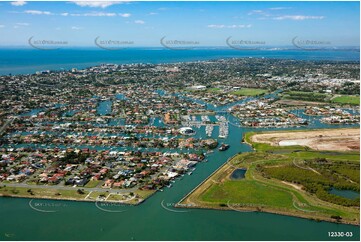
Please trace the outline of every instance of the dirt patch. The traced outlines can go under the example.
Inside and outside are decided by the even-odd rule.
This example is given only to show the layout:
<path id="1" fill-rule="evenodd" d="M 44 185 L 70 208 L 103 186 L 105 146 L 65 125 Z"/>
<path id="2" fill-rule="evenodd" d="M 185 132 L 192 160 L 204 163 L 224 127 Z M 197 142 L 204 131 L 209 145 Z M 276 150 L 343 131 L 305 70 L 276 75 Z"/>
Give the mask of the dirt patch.
<path id="1" fill-rule="evenodd" d="M 328 129 L 326 130 L 309 131 L 295 132 L 273 132 L 260 134 L 256 134 L 251 137 L 251 141 L 259 143 L 267 143 L 274 146 L 289 146 L 294 145 L 307 146 L 313 149 L 318 150 L 324 150 L 347 151 L 358 151 L 360 147 L 360 129 Z"/>
<path id="2" fill-rule="evenodd" d="M 302 190 L 302 186 L 287 182 L 283 181 L 281 182 L 287 185 L 291 186 L 296 189 L 301 191 Z"/>

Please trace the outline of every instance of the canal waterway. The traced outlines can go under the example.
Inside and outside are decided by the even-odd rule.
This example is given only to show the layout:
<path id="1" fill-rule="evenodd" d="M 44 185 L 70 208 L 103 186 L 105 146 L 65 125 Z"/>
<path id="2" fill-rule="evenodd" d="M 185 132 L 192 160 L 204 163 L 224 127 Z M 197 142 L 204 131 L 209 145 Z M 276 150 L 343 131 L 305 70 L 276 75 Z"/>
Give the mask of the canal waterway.
<path id="1" fill-rule="evenodd" d="M 216 210 L 173 208 L 175 204 L 225 162 L 230 157 L 240 152 L 250 152 L 252 148 L 241 142 L 243 134 L 250 131 L 295 129 L 295 127 L 282 128 L 254 129 L 239 126 L 237 119 L 227 113 L 223 113 L 230 122 L 228 138 L 218 140 L 231 145 L 228 150 L 221 152 L 217 150 L 206 155 L 207 162 L 198 163 L 192 175 L 186 175 L 177 179 L 171 187 L 157 193 L 138 206 L 130 206 L 115 204 L 102 205 L 89 202 L 80 202 L 45 200 L 34 200 L 19 198 L 11 198 L 1 197 L 0 222 L 0 240 L 297 240 L 332 240 L 328 236 L 328 232 L 332 231 L 353 232 L 353 237 L 349 238 L 345 237 L 341 240 L 359 240 L 360 235 L 358 226 L 314 221 L 300 218 L 257 212 L 220 211 Z M 315 120 L 306 127 L 298 127 L 298 129 L 304 129 L 342 127 L 348 127 L 357 125 L 337 126 L 317 122 L 318 118 L 310 117 Z M 111 101 L 105 101 L 98 107 L 98 114 L 104 115 L 111 111 Z M 206 137 L 204 126 L 196 129 L 196 138 Z M 34 203 L 46 210 L 50 210 L 53 212 L 40 212 L 32 208 Z M 219 127 L 215 126 L 211 138 L 218 138 Z M 221 112 L 227 108 L 224 107 L 216 108 L 206 104 L 212 110 Z M 156 125 L 163 126 L 158 117 L 151 121 Z M 122 150 L 130 148 L 116 148 L 112 147 L 112 150 Z M 175 149 L 171 151 L 188 152 L 188 150 L 179 150 Z M 99 149 L 107 149 L 110 147 L 91 147 Z M 214 116 L 210 116 L 211 120 L 215 120 Z M 114 125 L 120 123 L 114 121 Z M 38 147 L 45 147 L 37 145 L 32 145 Z"/>

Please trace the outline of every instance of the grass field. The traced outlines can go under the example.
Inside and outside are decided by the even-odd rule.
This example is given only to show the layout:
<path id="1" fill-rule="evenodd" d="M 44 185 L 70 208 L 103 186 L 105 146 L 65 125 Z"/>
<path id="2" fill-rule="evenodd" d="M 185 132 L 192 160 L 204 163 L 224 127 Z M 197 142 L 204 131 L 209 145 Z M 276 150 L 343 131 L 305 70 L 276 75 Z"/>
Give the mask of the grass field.
<path id="1" fill-rule="evenodd" d="M 212 93 L 218 93 L 222 90 L 219 88 L 209 88 L 205 91 Z"/>
<path id="2" fill-rule="evenodd" d="M 347 104 L 356 105 L 360 105 L 360 98 L 359 96 L 343 95 L 342 96 L 338 96 L 332 99 L 332 102 L 336 103 Z"/>
<path id="3" fill-rule="evenodd" d="M 139 190 L 139 189 L 135 191 L 135 195 L 136 194 L 142 198 L 143 199 L 145 199 L 152 195 L 157 191 L 153 190 Z"/>
<path id="4" fill-rule="evenodd" d="M 263 89 L 244 88 L 242 88 L 239 90 L 231 92 L 231 94 L 241 96 L 255 96 L 264 94 L 268 92 L 267 90 Z"/>
<path id="5" fill-rule="evenodd" d="M 45 197 L 43 198 L 60 199 L 74 199 L 72 200 L 84 199 L 88 193 L 86 191 L 84 194 L 80 194 L 75 190 L 63 190 L 52 188 L 34 188 L 28 189 L 30 188 L 16 187 L 11 187 L 11 185 L 9 185 L 5 187 L 0 187 L 0 194 L 4 196 L 10 196 L 29 197 L 40 198 Z"/>
<path id="6" fill-rule="evenodd" d="M 97 185 L 101 183 L 101 181 L 95 180 L 91 180 L 83 187 L 88 188 L 93 188 L 97 186 Z"/>
<path id="7" fill-rule="evenodd" d="M 265 186 L 262 184 L 252 180 L 233 181 L 229 180 L 221 184 L 216 184 L 209 189 L 206 193 L 202 194 L 201 199 L 207 202 L 214 202 L 226 204 L 228 203 L 232 204 L 236 203 L 238 207 L 239 206 L 248 206 L 261 207 L 266 206 L 279 207 L 283 208 L 292 206 L 292 195 L 284 191 L 282 191 L 269 187 Z"/>
<path id="8" fill-rule="evenodd" d="M 328 94 L 311 92 L 292 91 L 288 91 L 282 94 L 282 99 L 287 99 L 298 100 L 316 102 L 328 102 L 331 98 L 332 96 Z"/>
<path id="9" fill-rule="evenodd" d="M 11 184 L 8 184 L 0 186 L 0 196 L 15 197 L 22 197 L 33 198 L 42 199 L 40 198 L 49 199 L 67 200 L 86 201 L 96 201 L 99 196 L 107 197 L 111 193 L 108 191 L 94 191 L 90 192 L 82 188 L 78 188 L 84 192 L 79 194 L 78 191 L 74 189 L 60 189 L 48 187 L 31 188 L 19 187 L 12 187 Z M 155 190 L 139 190 L 139 189 L 134 192 L 136 198 L 123 203 L 135 205 L 144 200 L 156 192 Z M 110 195 L 108 200 L 110 200 L 113 202 L 123 202 L 123 194 L 128 194 L 127 192 L 121 191 L 119 189 L 120 195 L 115 194 Z M 113 190 L 112 193 L 117 192 L 117 190 Z"/>
<path id="10" fill-rule="evenodd" d="M 191 194 L 182 201 L 180 205 L 191 205 L 195 207 L 256 211 L 261 211 L 296 216 L 313 219 L 355 224 L 359 224 L 359 217 L 358 198 L 354 201 L 349 200 L 347 206 L 339 205 L 340 200 L 333 200 L 319 195 L 318 189 L 325 191 L 327 184 L 352 187 L 359 190 L 359 152 L 316 151 L 300 146 L 281 148 L 276 148 L 266 144 L 252 143 L 252 147 L 257 147 L 257 151 L 237 155 L 213 175 Z M 245 179 L 235 180 L 229 177 L 236 168 L 247 168 Z M 323 164 L 315 162 L 324 159 L 328 159 L 328 163 Z M 251 134 L 247 134 L 244 139 L 249 143 Z M 315 191 L 309 190 L 315 186 Z"/>

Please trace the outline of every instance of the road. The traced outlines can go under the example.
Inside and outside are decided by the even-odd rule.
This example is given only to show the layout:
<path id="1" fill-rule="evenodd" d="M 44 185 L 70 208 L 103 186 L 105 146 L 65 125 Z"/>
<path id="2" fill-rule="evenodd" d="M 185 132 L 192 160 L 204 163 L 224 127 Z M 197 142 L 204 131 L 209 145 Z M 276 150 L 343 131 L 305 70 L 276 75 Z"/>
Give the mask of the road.
<path id="1" fill-rule="evenodd" d="M 76 190 L 80 189 L 89 192 L 114 192 L 125 193 L 134 192 L 139 188 L 135 187 L 127 189 L 108 189 L 95 187 L 95 188 L 76 187 L 59 185 L 32 185 L 21 183 L 0 183 L 0 186 L 14 187 L 18 187 L 31 189 L 40 188 L 49 189 L 68 190 Z"/>

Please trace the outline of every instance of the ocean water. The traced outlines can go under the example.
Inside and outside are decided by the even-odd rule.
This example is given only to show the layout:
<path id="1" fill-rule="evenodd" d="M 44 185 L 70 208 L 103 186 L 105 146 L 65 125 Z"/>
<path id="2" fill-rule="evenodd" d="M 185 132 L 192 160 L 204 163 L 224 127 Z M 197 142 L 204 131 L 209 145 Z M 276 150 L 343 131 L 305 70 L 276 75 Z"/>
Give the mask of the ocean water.
<path id="1" fill-rule="evenodd" d="M 93 48 L 62 49 L 52 50 L 43 50 L 24 48 L 13 49 L 11 48 L 0 49 L 0 75 L 17 74 L 31 74 L 43 70 L 67 70 L 73 68 L 81 69 L 104 63 L 120 64 L 139 63 L 169 63 L 191 61 L 199 61 L 223 58 L 239 58 L 243 57 L 264 58 L 292 59 L 299 60 L 322 60 L 345 61 L 360 61 L 360 51 L 352 50 L 321 50 L 317 51 L 297 50 L 246 50 L 224 49 L 204 49 L 182 50 L 175 50 L 155 48 L 151 49 L 137 48 L 125 49 L 112 51 Z"/>
<path id="2" fill-rule="evenodd" d="M 351 240 L 358 241 L 360 237 L 359 226 L 314 221 L 300 218 L 266 213 L 254 212 L 247 213 L 236 211 L 225 211 L 202 209 L 177 209 L 172 206 L 231 157 L 239 152 L 250 152 L 252 147 L 240 142 L 244 133 L 254 130 L 231 124 L 229 135 L 223 142 L 230 144 L 230 148 L 223 152 L 216 151 L 207 155 L 208 162 L 199 163 L 192 175 L 187 175 L 177 180 L 171 188 L 164 188 L 164 192 L 158 192 L 139 206 L 127 206 L 111 204 L 107 207 L 110 212 L 99 209 L 96 203 L 14 198 L 0 197 L 0 217 L 5 219 L 0 220 L 0 241 L 13 240 L 293 240 L 297 241 L 310 240 Z M 56 70 L 75 68 L 83 68 L 103 63 L 161 63 L 204 60 L 235 57 L 282 58 L 305 60 L 359 61 L 359 52 L 345 51 L 251 51 L 223 50 L 150 50 L 132 49 L 116 51 L 109 51 L 94 49 L 66 49 L 50 51 L 27 49 L 1 49 L 0 54 L 0 74 L 25 74 L 47 69 Z M 352 232 L 353 237 L 332 238 L 327 234 L 331 232 Z M 34 202 L 46 209 L 51 209 L 55 212 L 39 212 L 31 207 Z M 310 128 L 329 128 L 331 125 L 314 122 Z M 197 129 L 196 138 L 205 137 L 205 129 Z M 216 126 L 212 134 L 215 139 L 220 129 Z M 209 109 L 215 108 L 208 104 Z M 153 122 L 158 123 L 158 118 Z M 106 105 L 102 107 L 106 110 Z"/>
<path id="3" fill-rule="evenodd" d="M 80 202 L 0 197 L 0 216 L 7 219 L 0 220 L 0 241 L 19 240 L 149 240 L 170 240 L 174 241 L 189 240 L 227 240 L 232 241 L 239 240 L 251 241 L 256 240 L 325 241 L 337 240 L 350 241 L 359 241 L 360 235 L 359 226 L 323 222 L 288 216 L 257 212 L 224 211 L 205 209 L 186 209 L 173 207 L 178 201 L 224 163 L 230 157 L 240 152 L 250 152 L 252 147 L 240 142 L 244 133 L 256 130 L 247 128 L 240 128 L 230 124 L 229 136 L 223 141 L 231 146 L 228 150 L 221 152 L 217 150 L 207 155 L 208 162 L 198 163 L 192 175 L 186 175 L 177 179 L 171 188 L 164 188 L 164 192 L 158 192 L 138 206 L 133 206 L 110 204 L 106 207 L 93 202 Z M 337 232 L 352 233 L 352 236 L 332 238 L 327 233 L 332 231 Z M 205 136 L 205 128 L 199 128 L 195 137 Z M 50 210 L 55 212 L 43 212 L 32 209 L 32 205 L 45 210 Z M 212 137 L 217 138 L 219 130 L 216 126 Z M 314 128 L 325 128 L 326 126 L 315 124 Z M 99 207 L 108 209 L 102 211 Z M 285 130 L 283 129 L 268 129 L 272 130 Z M 299 129 L 307 129 L 305 126 Z"/>

